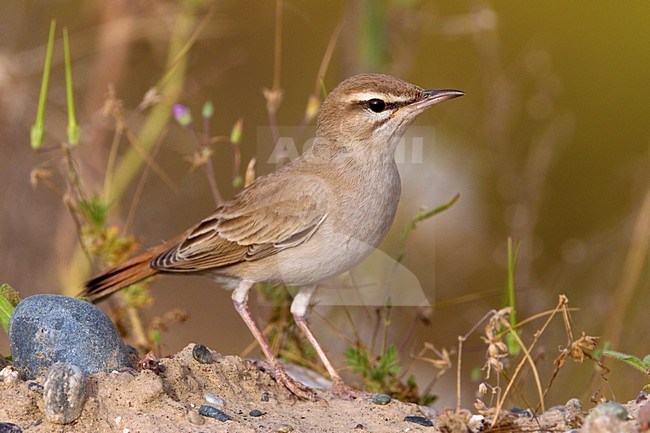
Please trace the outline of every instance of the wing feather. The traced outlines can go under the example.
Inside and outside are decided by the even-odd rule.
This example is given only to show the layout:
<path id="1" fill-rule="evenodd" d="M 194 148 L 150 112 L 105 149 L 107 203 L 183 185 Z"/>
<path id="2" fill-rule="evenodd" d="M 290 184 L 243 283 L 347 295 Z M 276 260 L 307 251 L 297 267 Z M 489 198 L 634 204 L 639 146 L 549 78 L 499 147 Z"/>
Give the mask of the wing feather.
<path id="1" fill-rule="evenodd" d="M 280 250 L 297 246 L 311 237 L 326 218 L 327 214 L 327 192 L 320 179 L 315 176 L 298 176 L 287 189 L 287 183 L 273 174 L 262 179 L 243 191 L 187 232 L 185 237 L 165 251 L 155 257 L 151 263 L 153 268 L 166 272 L 198 272 L 231 265 L 244 261 L 258 260 L 276 253 Z"/>

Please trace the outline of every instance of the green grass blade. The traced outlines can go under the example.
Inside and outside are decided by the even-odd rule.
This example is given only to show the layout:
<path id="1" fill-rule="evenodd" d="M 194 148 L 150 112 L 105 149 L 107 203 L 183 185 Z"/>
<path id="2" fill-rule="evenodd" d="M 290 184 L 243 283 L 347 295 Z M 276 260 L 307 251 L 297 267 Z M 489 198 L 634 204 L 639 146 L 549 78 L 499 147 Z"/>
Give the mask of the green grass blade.
<path id="1" fill-rule="evenodd" d="M 512 238 L 509 237 L 507 245 L 507 271 L 506 296 L 506 304 L 511 308 L 510 317 L 510 325 L 513 330 L 516 329 L 517 322 L 516 315 L 516 299 L 514 278 L 519 249 L 519 243 L 513 248 Z M 514 338 L 509 334 L 505 336 L 508 347 L 511 354 L 515 355 L 519 354 L 520 347 L 515 338 Z"/>
<path id="2" fill-rule="evenodd" d="M 397 258 L 397 262 L 401 263 L 405 256 L 405 245 L 407 240 L 411 233 L 419 223 L 424 221 L 448 209 L 458 201 L 460 194 L 456 194 L 450 201 L 433 209 L 426 211 L 419 211 L 406 227 L 403 232 L 400 244 L 400 251 Z"/>
<path id="3" fill-rule="evenodd" d="M 64 27 L 63 31 L 64 53 L 65 68 L 66 90 L 68 114 L 68 124 L 67 131 L 68 141 L 72 146 L 76 146 L 78 144 L 80 135 L 79 128 L 76 119 L 73 91 L 73 85 L 71 67 L 71 58 L 70 53 L 68 31 L 67 27 Z"/>
<path id="4" fill-rule="evenodd" d="M 44 124 L 45 118 L 45 108 L 46 100 L 49 84 L 49 80 L 51 65 L 53 47 L 56 25 L 56 20 L 52 20 L 51 23 L 48 41 L 44 68 L 36 120 L 34 125 L 31 128 L 31 147 L 36 150 L 41 149 L 45 130 Z"/>

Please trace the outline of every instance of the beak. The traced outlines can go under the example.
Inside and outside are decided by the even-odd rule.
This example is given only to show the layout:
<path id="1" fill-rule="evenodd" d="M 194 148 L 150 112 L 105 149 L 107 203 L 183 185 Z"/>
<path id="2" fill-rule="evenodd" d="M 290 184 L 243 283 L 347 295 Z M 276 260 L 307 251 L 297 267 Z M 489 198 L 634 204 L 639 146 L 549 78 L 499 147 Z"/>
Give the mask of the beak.
<path id="1" fill-rule="evenodd" d="M 420 109 L 424 109 L 429 107 L 435 104 L 459 97 L 464 95 L 465 93 L 461 91 L 457 90 L 443 89 L 445 90 L 424 90 L 422 94 L 421 99 L 412 104 L 411 105 Z"/>

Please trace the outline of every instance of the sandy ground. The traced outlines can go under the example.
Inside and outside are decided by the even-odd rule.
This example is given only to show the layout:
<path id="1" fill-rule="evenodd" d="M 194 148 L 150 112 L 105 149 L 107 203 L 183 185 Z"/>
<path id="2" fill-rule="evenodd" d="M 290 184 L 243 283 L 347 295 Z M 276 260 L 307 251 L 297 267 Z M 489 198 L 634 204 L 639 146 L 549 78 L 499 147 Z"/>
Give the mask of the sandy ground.
<path id="1" fill-rule="evenodd" d="M 161 359 L 166 371 L 158 375 L 152 371 L 101 373 L 88 378 L 86 402 L 81 416 L 74 422 L 65 426 L 50 423 L 44 417 L 43 393 L 35 383 L 17 380 L 0 382 L 0 422 L 13 423 L 26 432 L 94 432 L 144 433 L 191 432 L 323 432 L 438 432 L 444 425 L 444 418 L 432 417 L 433 426 L 424 426 L 404 419 L 408 416 L 428 417 L 434 415 L 433 411 L 394 400 L 383 406 L 365 398 L 346 400 L 332 396 L 326 391 L 319 392 L 320 399 L 313 401 L 303 401 L 287 395 L 283 388 L 278 387 L 270 375 L 262 371 L 252 363 L 235 356 L 222 356 L 212 351 L 215 360 L 210 364 L 200 364 L 192 356 L 192 344 L 171 358 Z M 526 417 L 513 417 L 508 429 L 498 431 L 567 431 L 583 422 L 583 414 L 580 409 L 572 412 L 566 406 L 550 410 L 536 421 Z M 216 395 L 224 401 L 222 411 L 232 419 L 225 421 L 198 415 L 199 406 L 206 404 L 206 392 L 213 401 Z M 619 423 L 615 428 L 622 432 L 640 432 L 632 418 L 626 424 Z M 468 431 L 464 425 L 449 426 L 445 431 Z M 628 408 L 633 419 L 638 408 L 647 402 L 642 399 L 635 407 Z M 251 411 L 260 411 L 262 416 L 252 416 Z M 0 423 L 0 433 L 6 431 Z M 587 432 L 608 431 L 591 429 Z"/>

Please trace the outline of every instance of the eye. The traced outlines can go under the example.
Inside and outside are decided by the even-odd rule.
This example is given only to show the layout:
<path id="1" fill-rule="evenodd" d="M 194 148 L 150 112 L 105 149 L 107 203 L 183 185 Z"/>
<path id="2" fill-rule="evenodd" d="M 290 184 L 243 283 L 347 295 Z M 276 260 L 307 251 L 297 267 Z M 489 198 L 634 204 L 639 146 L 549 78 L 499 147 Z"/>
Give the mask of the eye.
<path id="1" fill-rule="evenodd" d="M 383 111 L 386 107 L 386 106 L 385 102 L 381 99 L 373 98 L 368 101 L 368 108 L 372 111 L 376 113 L 379 113 Z"/>

